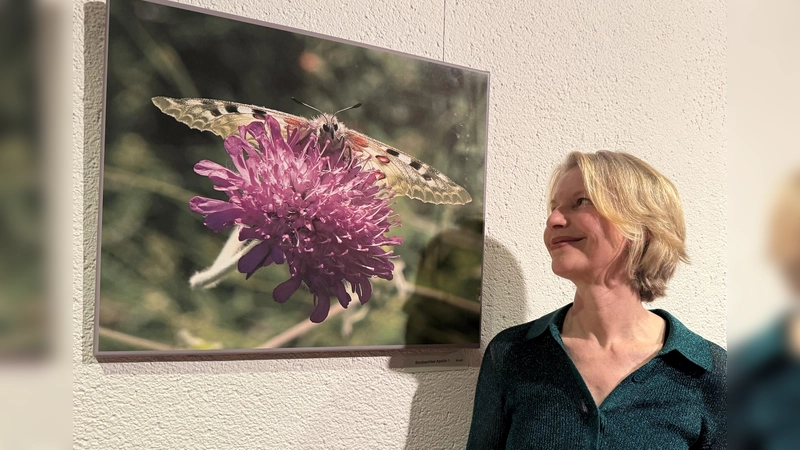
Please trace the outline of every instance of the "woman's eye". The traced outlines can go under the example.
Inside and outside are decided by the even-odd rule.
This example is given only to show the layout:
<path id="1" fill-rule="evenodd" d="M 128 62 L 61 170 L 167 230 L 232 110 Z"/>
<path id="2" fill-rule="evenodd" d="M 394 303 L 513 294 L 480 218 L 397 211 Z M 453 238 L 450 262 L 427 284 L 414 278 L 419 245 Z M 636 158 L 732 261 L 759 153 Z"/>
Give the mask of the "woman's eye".
<path id="1" fill-rule="evenodd" d="M 592 203 L 591 200 L 585 197 L 584 197 L 577 200 L 576 205 L 580 206 L 593 204 Z"/>

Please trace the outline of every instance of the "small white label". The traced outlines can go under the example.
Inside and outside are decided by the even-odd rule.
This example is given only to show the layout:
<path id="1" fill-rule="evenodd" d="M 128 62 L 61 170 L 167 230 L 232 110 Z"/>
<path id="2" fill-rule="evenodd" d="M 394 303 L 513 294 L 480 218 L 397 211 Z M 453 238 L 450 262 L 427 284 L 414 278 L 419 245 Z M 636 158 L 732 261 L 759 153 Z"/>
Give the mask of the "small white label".
<path id="1" fill-rule="evenodd" d="M 453 352 L 454 353 L 443 354 L 409 355 L 404 357 L 404 372 L 424 372 L 454 370 L 463 370 L 468 367 L 467 360 L 463 351 Z"/>

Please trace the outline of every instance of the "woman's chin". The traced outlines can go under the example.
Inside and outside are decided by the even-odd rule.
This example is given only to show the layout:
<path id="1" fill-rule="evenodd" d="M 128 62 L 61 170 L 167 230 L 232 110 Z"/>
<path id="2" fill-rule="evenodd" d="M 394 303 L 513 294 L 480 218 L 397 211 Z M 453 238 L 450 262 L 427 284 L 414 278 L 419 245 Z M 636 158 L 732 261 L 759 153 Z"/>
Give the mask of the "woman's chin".
<path id="1" fill-rule="evenodd" d="M 572 279 L 574 274 L 578 271 L 577 267 L 571 266 L 573 265 L 561 264 L 553 263 L 551 267 L 554 274 L 562 278 L 568 279 Z"/>

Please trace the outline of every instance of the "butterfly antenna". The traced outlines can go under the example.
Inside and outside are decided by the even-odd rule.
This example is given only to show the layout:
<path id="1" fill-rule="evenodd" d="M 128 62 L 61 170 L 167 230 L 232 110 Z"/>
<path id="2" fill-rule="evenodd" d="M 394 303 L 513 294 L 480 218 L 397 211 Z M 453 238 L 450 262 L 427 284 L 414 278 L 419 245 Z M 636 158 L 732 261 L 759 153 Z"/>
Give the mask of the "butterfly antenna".
<path id="1" fill-rule="evenodd" d="M 362 103 L 360 102 L 356 103 L 356 104 L 346 108 L 342 109 L 338 111 L 333 114 L 334 116 L 337 115 L 342 112 L 349 110 L 358 108 L 362 106 Z"/>
<path id="2" fill-rule="evenodd" d="M 295 97 L 291 97 L 292 100 L 297 103 L 304 106 L 316 111 L 320 113 L 320 114 L 324 114 L 322 111 L 297 99 Z"/>

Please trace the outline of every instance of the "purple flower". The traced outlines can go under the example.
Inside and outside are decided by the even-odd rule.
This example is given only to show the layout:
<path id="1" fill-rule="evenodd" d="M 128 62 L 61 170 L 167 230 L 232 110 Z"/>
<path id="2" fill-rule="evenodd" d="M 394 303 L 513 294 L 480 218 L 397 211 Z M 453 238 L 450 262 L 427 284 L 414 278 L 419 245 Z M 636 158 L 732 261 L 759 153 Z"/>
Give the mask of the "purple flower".
<path id="1" fill-rule="evenodd" d="M 268 116 L 266 123 L 258 121 L 239 128 L 239 135 L 233 135 L 225 139 L 224 145 L 236 168 L 232 170 L 205 159 L 195 165 L 194 171 L 213 180 L 216 190 L 224 191 L 229 197 L 228 201 L 199 197 L 192 198 L 189 204 L 192 211 L 205 217 L 204 224 L 216 232 L 241 224 L 239 241 L 256 240 L 260 242 L 238 260 L 238 270 L 249 277 L 261 267 L 288 262 L 290 278 L 273 289 L 273 298 L 282 304 L 305 282 L 314 297 L 315 309 L 310 318 L 315 323 L 322 322 L 328 315 L 331 295 L 335 295 L 343 307 L 348 307 L 350 297 L 343 282 L 347 282 L 362 304 L 371 298 L 370 278 L 392 279 L 392 252 L 381 247 L 401 245 L 402 238 L 384 236 L 390 228 L 399 225 L 388 202 L 393 195 L 388 188 L 376 183 L 381 174 L 375 171 L 365 171 L 357 159 L 346 159 L 341 155 L 325 153 L 313 135 L 300 141 L 299 132 L 288 133 L 288 142 L 283 138 L 278 121 Z"/>

